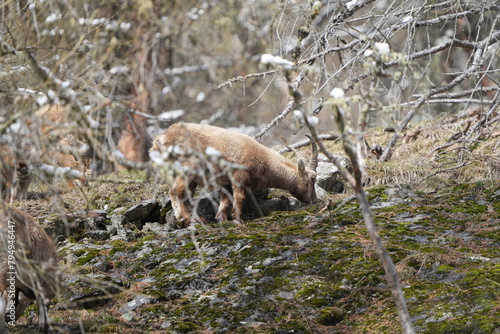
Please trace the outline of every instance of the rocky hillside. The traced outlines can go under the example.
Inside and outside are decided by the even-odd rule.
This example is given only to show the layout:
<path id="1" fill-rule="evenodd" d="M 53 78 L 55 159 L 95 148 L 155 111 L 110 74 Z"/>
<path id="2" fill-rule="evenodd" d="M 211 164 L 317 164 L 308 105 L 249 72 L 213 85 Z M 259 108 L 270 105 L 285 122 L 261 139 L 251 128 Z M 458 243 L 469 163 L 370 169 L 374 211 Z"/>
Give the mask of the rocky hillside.
<path id="1" fill-rule="evenodd" d="M 166 193 L 168 187 L 145 173 L 120 172 L 92 181 L 90 185 L 68 189 L 61 183 L 51 186 L 37 184 L 29 191 L 29 200 L 18 204 L 34 215 L 57 241 L 64 272 L 64 286 L 50 312 L 55 333 L 399 333 L 400 328 L 392 296 L 386 284 L 382 267 L 373 249 L 359 211 L 356 200 L 348 188 L 341 194 L 327 193 L 325 201 L 313 206 L 304 206 L 291 199 L 289 193 L 275 192 L 260 194 L 262 217 L 251 208 L 246 212 L 244 225 L 210 223 L 183 228 L 176 227 L 170 216 Z M 400 275 L 412 320 L 419 333 L 450 333 L 499 334 L 500 328 L 500 185 L 497 181 L 500 170 L 495 152 L 496 139 L 480 141 L 467 156 L 458 156 L 452 145 L 438 151 L 433 149 L 458 132 L 455 125 L 448 123 L 435 131 L 435 124 L 421 129 L 419 138 L 399 144 L 390 162 L 383 163 L 373 158 L 368 159 L 367 189 L 378 228 Z M 34 333 L 36 326 L 36 306 L 31 306 L 12 332 L 17 333 Z M 372 146 L 386 141 L 381 134 L 373 133 L 366 137 Z M 336 144 L 329 144 L 329 150 L 340 152 Z"/>
<path id="2" fill-rule="evenodd" d="M 158 223 L 146 223 L 141 230 L 133 224 L 122 225 L 122 216 L 118 213 L 81 219 L 86 229 L 60 242 L 59 253 L 65 268 L 65 284 L 51 313 L 55 333 L 307 333 L 398 333 L 399 325 L 391 294 L 386 285 L 383 270 L 369 240 L 355 200 L 351 195 L 337 196 L 329 205 L 303 207 L 295 211 L 281 211 L 247 222 L 242 226 L 226 223 L 171 230 Z M 369 196 L 381 234 L 399 271 L 413 322 L 420 333 L 498 333 L 500 329 L 500 188 L 497 182 L 474 182 L 454 185 L 433 193 L 418 192 L 403 187 L 379 186 L 369 190 Z M 34 305 L 27 319 L 23 318 L 14 332 L 29 333 L 34 329 Z"/>

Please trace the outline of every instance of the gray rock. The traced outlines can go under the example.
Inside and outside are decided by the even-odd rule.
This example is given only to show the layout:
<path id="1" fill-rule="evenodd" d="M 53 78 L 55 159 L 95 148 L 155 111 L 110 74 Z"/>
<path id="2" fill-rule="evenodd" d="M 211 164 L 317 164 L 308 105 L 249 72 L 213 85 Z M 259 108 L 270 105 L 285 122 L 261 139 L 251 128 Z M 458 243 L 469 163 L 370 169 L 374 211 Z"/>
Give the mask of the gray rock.
<path id="1" fill-rule="evenodd" d="M 135 233 L 131 230 L 123 225 L 122 223 L 124 220 L 123 216 L 119 215 L 112 215 L 114 216 L 110 216 L 111 224 L 112 225 L 106 227 L 112 236 L 111 238 L 112 240 L 121 239 L 127 241 L 131 241 L 135 240 Z"/>
<path id="2" fill-rule="evenodd" d="M 85 234 L 86 237 L 92 240 L 101 241 L 108 240 L 110 237 L 110 232 L 108 231 L 98 230 L 94 230 L 92 231 L 87 231 Z"/>
<path id="3" fill-rule="evenodd" d="M 344 180 L 340 174 L 339 170 L 335 164 L 328 162 L 321 161 L 318 163 L 317 174 L 317 185 L 328 192 L 340 193 L 344 191 Z M 348 159 L 344 157 L 339 157 L 339 160 L 343 162 L 343 166 L 350 170 L 350 163 Z"/>
<path id="4" fill-rule="evenodd" d="M 136 225 L 140 230 L 147 219 L 151 219 L 150 217 L 154 210 L 158 208 L 158 203 L 156 199 L 150 199 L 142 202 L 138 204 L 134 205 L 127 210 L 125 212 L 123 216 L 123 223 L 131 223 Z"/>
<path id="5" fill-rule="evenodd" d="M 126 314 L 137 309 L 139 307 L 143 305 L 151 304 L 155 301 L 154 299 L 148 296 L 142 295 L 138 295 L 140 296 L 136 296 L 133 300 L 129 302 L 125 305 L 120 308 L 121 312 Z"/>

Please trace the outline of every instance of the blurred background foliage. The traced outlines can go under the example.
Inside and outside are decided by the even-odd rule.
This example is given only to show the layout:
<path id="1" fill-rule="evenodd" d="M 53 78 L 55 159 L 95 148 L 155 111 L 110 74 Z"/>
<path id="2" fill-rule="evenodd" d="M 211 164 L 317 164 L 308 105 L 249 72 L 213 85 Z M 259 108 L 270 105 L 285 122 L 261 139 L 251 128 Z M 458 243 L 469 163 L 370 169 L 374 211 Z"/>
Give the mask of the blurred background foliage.
<path id="1" fill-rule="evenodd" d="M 118 149 L 131 161 L 146 161 L 151 138 L 173 121 L 205 122 L 224 127 L 243 125 L 261 127 L 282 112 L 293 94 L 301 94 L 294 108 L 320 117 L 320 132 L 335 132 L 334 122 L 328 111 L 322 111 L 322 103 L 333 87 L 341 87 L 350 95 L 359 96 L 351 108 L 354 122 L 361 108 L 368 108 L 367 125 L 371 127 L 396 127 L 421 94 L 451 82 L 474 63 L 473 57 L 479 43 L 498 32 L 498 4 L 494 1 L 433 0 L 387 1 L 358 0 L 292 1 L 247 0 L 139 1 L 1 0 L 0 115 L 4 120 L 28 118 L 43 105 L 60 103 L 71 105 L 71 110 L 60 127 L 72 126 L 73 111 L 81 111 L 97 123 L 85 130 L 89 123 L 79 123 L 72 131 L 87 131 L 84 137 L 93 136 L 106 147 L 93 149 L 102 157 Z M 498 43 L 491 42 L 481 58 L 481 67 L 464 80 L 450 88 L 450 92 L 470 92 L 455 98 L 470 101 L 427 101 L 418 113 L 420 119 L 463 110 L 471 106 L 470 100 L 480 103 L 493 98 L 498 90 Z M 267 144 L 277 144 L 281 134 L 289 141 L 296 141 L 296 120 L 288 116 L 261 139 Z M 276 69 L 259 63 L 263 53 L 278 56 L 297 64 L 293 69 L 279 68 L 267 75 L 245 78 L 248 74 Z M 366 53 L 376 42 L 389 44 L 391 53 L 377 58 Z M 59 85 L 38 75 L 27 54 L 42 68 L 59 80 Z M 300 72 L 304 77 L 299 88 L 292 92 L 290 85 Z M 177 117 L 160 119 L 153 117 L 169 111 L 177 111 Z M 244 78 L 232 84 L 220 84 L 239 76 Z M 443 48 L 435 48 L 451 40 L 457 41 Z M 68 88 L 75 99 L 67 100 Z"/>

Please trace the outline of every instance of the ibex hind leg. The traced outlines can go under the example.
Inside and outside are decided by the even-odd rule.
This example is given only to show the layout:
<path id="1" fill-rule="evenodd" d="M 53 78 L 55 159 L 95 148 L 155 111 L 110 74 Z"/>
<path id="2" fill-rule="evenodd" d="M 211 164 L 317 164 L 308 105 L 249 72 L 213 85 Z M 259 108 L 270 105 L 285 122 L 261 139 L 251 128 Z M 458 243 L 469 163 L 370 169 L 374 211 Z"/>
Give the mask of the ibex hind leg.
<path id="1" fill-rule="evenodd" d="M 228 214 L 229 210 L 231 207 L 231 200 L 229 196 L 229 189 L 228 189 L 224 187 L 219 190 L 219 202 L 220 200 L 218 211 L 216 215 L 216 220 L 219 222 L 227 221 L 228 219 Z"/>
<path id="2" fill-rule="evenodd" d="M 169 192 L 170 197 L 175 216 L 176 219 L 181 222 L 184 227 L 188 226 L 192 221 L 190 213 L 186 205 L 186 202 L 190 202 L 192 195 L 196 189 L 196 184 L 193 179 L 187 180 L 182 177 L 177 177 L 175 181 L 173 186 Z"/>
<path id="3" fill-rule="evenodd" d="M 251 175 L 247 172 L 242 170 L 238 170 L 233 173 L 233 182 L 232 186 L 233 194 L 233 207 L 231 213 L 233 220 L 237 223 L 242 223 L 241 217 L 243 206 L 246 196 L 246 190 L 251 191 L 252 189 L 248 185 L 248 180 L 251 180 Z"/>
<path id="4" fill-rule="evenodd" d="M 50 326 L 50 320 L 48 316 L 48 303 L 43 296 L 38 296 L 37 301 L 39 312 L 38 325 L 38 329 L 40 333 L 48 333 Z"/>

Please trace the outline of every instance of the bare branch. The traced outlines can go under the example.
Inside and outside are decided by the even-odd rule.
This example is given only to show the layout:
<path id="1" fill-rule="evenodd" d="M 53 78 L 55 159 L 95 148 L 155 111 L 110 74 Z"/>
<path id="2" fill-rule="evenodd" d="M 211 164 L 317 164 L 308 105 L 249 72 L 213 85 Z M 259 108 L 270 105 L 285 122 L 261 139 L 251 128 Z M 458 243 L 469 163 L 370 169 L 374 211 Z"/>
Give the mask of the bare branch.
<path id="1" fill-rule="evenodd" d="M 228 86 L 231 86 L 233 83 L 238 82 L 242 82 L 246 80 L 246 79 L 260 77 L 265 77 L 269 75 L 280 71 L 276 69 L 277 70 L 272 70 L 264 72 L 258 73 L 253 73 L 243 76 L 238 76 L 234 78 L 228 80 L 218 85 L 217 88 L 218 89 Z"/>
<path id="2" fill-rule="evenodd" d="M 434 95 L 445 92 L 455 87 L 460 83 L 473 74 L 482 66 L 484 49 L 493 41 L 498 41 L 500 38 L 500 31 L 495 31 L 492 35 L 480 42 L 474 54 L 472 64 L 460 75 L 453 79 L 450 83 L 430 90 L 416 101 L 415 105 L 402 121 L 398 127 L 398 131 L 396 131 L 384 151 L 384 152 L 380 158 L 381 161 L 385 161 L 389 158 L 390 152 L 399 137 L 399 133 L 405 129 L 416 113 L 427 100 Z"/>
<path id="3" fill-rule="evenodd" d="M 310 144 L 310 140 L 306 139 L 287 146 L 287 147 L 280 150 L 278 154 L 283 154 L 291 151 L 291 149 L 296 149 L 302 147 L 307 146 Z M 322 141 L 329 140 L 334 141 L 339 139 L 339 135 L 329 134 L 321 134 L 323 135 L 318 135 L 318 139 Z"/>
<path id="4" fill-rule="evenodd" d="M 268 131 L 280 121 L 284 119 L 294 108 L 296 104 L 296 95 L 295 97 L 290 98 L 284 110 L 267 125 L 252 137 L 259 139 Z M 291 88 L 293 92 L 297 92 L 298 88 L 305 77 L 304 73 L 300 73 L 295 79 L 293 83 Z"/>
<path id="5" fill-rule="evenodd" d="M 407 307 L 402 288 L 395 266 L 382 241 L 375 224 L 372 211 L 365 191 L 363 187 L 363 177 L 364 169 L 362 159 L 362 151 L 356 149 L 356 147 L 350 140 L 344 126 L 346 122 L 344 118 L 344 112 L 340 110 L 341 107 L 333 102 L 334 115 L 336 115 L 337 125 L 342 132 L 341 137 L 344 149 L 350 160 L 352 165 L 353 173 L 349 173 L 342 165 L 338 159 L 328 152 L 317 136 L 315 127 L 308 124 L 312 136 L 320 147 L 321 151 L 336 165 L 342 175 L 354 189 L 356 194 L 364 221 L 374 248 L 382 264 L 385 271 L 387 280 L 394 298 L 401 325 L 405 334 L 413 334 L 415 333 Z M 363 145 L 357 145 L 358 149 Z M 359 135 L 356 139 L 360 140 Z"/>

